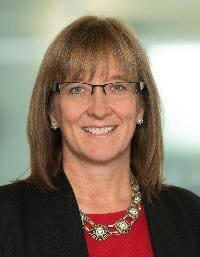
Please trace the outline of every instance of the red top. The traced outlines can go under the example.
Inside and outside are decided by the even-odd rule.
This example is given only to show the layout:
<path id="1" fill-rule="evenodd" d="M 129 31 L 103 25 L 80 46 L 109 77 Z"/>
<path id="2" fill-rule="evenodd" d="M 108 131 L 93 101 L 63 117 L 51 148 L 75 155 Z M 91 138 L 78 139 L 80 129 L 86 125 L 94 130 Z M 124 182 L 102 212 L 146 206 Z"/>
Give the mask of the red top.
<path id="1" fill-rule="evenodd" d="M 112 236 L 102 241 L 97 241 L 90 236 L 86 231 L 85 236 L 89 253 L 89 257 L 152 257 L 154 256 L 151 244 L 144 208 L 142 207 L 140 215 L 137 221 L 133 225 L 132 229 L 128 234 L 124 234 L 116 236 Z M 104 214 L 88 214 L 88 218 L 89 217 L 97 224 L 113 224 L 117 220 L 121 218 L 125 215 L 125 211 L 120 211 L 120 212 Z"/>

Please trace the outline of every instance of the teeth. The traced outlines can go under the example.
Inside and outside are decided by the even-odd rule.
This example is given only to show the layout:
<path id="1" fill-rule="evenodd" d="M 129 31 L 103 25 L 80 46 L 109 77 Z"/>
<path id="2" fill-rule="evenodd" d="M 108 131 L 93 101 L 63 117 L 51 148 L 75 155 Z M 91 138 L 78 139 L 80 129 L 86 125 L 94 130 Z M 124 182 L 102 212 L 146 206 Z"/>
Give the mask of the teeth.
<path id="1" fill-rule="evenodd" d="M 107 133 L 113 130 L 114 128 L 114 126 L 107 126 L 109 127 L 96 128 L 90 127 L 84 128 L 84 130 L 93 134 L 99 135 Z"/>

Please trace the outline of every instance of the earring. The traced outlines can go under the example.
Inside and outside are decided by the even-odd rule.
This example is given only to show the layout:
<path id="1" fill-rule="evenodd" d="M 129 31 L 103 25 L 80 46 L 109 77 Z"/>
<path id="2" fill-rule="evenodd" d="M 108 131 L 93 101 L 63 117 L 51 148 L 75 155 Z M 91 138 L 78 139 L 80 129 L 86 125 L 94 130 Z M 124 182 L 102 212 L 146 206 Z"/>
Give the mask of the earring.
<path id="1" fill-rule="evenodd" d="M 57 123 L 55 121 L 51 121 L 51 129 L 53 130 L 57 130 L 58 126 L 57 128 Z"/>
<path id="2" fill-rule="evenodd" d="M 137 124 L 141 126 L 144 122 L 144 120 L 142 118 L 138 120 L 137 123 Z"/>

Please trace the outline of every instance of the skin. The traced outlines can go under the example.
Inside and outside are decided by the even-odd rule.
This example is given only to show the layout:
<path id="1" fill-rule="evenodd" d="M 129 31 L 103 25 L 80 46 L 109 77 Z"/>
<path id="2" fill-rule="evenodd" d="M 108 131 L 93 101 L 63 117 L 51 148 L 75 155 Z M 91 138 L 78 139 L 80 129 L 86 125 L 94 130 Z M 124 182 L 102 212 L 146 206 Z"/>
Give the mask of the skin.
<path id="1" fill-rule="evenodd" d="M 80 209 L 86 213 L 107 213 L 119 211 L 126 209 L 129 205 L 131 192 L 130 183 L 130 144 L 136 127 L 137 121 L 143 117 L 144 110 L 139 103 L 138 96 L 133 96 L 128 99 L 119 101 L 109 99 L 103 92 L 101 88 L 97 87 L 94 94 L 89 101 L 85 101 L 81 105 L 74 101 L 68 102 L 64 101 L 63 97 L 57 94 L 53 100 L 49 114 L 51 121 L 56 122 L 62 133 L 63 165 L 64 170 L 72 186 Z M 104 76 L 104 63 L 99 63 L 97 71 L 91 81 L 84 81 L 94 84 L 102 84 L 122 80 L 120 69 L 115 61 L 111 59 L 108 74 Z M 110 125 L 117 125 L 117 128 L 111 133 L 100 135 L 93 135 L 83 130 L 83 127 L 103 127 Z"/>

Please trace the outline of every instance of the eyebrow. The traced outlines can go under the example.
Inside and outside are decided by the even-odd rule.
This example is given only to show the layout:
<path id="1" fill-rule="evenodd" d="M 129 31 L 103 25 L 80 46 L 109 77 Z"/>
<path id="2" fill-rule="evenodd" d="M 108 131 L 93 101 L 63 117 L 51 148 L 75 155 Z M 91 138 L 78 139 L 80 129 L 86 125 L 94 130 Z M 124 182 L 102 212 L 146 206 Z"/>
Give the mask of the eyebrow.
<path id="1" fill-rule="evenodd" d="M 114 75 L 110 77 L 109 80 L 120 80 L 124 81 L 125 80 L 125 76 L 123 75 Z"/>

